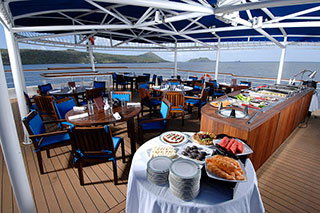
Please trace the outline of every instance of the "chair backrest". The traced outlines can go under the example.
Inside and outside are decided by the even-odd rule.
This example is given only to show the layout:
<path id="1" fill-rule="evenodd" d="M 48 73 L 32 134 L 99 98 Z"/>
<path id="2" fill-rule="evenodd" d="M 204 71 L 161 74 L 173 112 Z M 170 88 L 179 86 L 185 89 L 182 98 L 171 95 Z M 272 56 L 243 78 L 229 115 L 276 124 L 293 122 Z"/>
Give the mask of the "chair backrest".
<path id="1" fill-rule="evenodd" d="M 112 76 L 114 83 L 116 80 L 116 75 L 118 75 L 114 72 L 113 71 Z"/>
<path id="2" fill-rule="evenodd" d="M 138 88 L 150 89 L 149 88 L 149 87 L 148 83 L 143 82 L 138 84 Z"/>
<path id="3" fill-rule="evenodd" d="M 109 126 L 105 125 L 104 127 L 71 127 L 69 131 L 68 131 L 71 141 L 72 151 L 74 152 L 78 150 L 82 152 L 85 155 L 106 153 L 106 151 L 110 151 L 114 154 L 116 153 L 115 152 L 111 130 Z"/>
<path id="4" fill-rule="evenodd" d="M 159 76 L 157 77 L 158 85 L 162 85 L 161 84 L 163 81 L 163 77 L 161 76 Z"/>
<path id="5" fill-rule="evenodd" d="M 208 95 L 210 96 L 214 95 L 214 89 L 215 91 L 214 83 L 212 82 L 206 82 L 206 86 L 209 90 L 208 91 Z"/>
<path id="6" fill-rule="evenodd" d="M 247 81 L 240 81 L 240 84 L 245 84 L 249 87 L 251 87 L 251 82 Z"/>
<path id="7" fill-rule="evenodd" d="M 160 111 L 160 115 L 161 113 L 162 118 L 168 118 L 169 116 L 170 111 L 171 107 L 171 103 L 165 98 L 163 98 L 161 104 Z"/>
<path id="8" fill-rule="evenodd" d="M 66 113 L 72 109 L 73 109 L 74 106 L 76 106 L 76 104 L 73 98 L 71 97 L 67 97 L 62 99 L 57 100 L 53 100 L 52 105 L 53 103 L 53 106 L 56 116 L 57 119 L 65 119 L 65 117 Z"/>
<path id="9" fill-rule="evenodd" d="M 112 99 L 118 98 L 116 99 L 122 100 L 123 97 L 125 99 L 125 101 L 130 102 L 132 101 L 132 95 L 130 91 L 112 91 L 111 96 Z"/>
<path id="10" fill-rule="evenodd" d="M 237 83 L 237 79 L 232 79 L 232 85 L 234 85 L 234 87 Z"/>
<path id="11" fill-rule="evenodd" d="M 193 83 L 192 87 L 196 90 L 200 90 L 201 91 L 204 87 L 204 85 L 202 81 L 200 80 L 194 80 Z"/>
<path id="12" fill-rule="evenodd" d="M 52 103 L 53 103 L 54 98 L 51 96 L 35 96 L 34 99 L 35 105 L 36 103 L 37 109 L 38 111 L 41 116 L 55 116 L 55 113 L 54 108 Z"/>
<path id="13" fill-rule="evenodd" d="M 206 103 L 207 101 L 208 94 L 209 92 L 209 88 L 207 87 L 206 89 L 205 86 L 202 90 L 200 97 L 201 99 L 201 103 L 200 104 L 202 105 Z"/>
<path id="14" fill-rule="evenodd" d="M 140 84 L 143 83 L 147 83 L 148 81 L 146 76 L 137 76 L 136 81 L 137 86 L 140 82 Z"/>
<path id="15" fill-rule="evenodd" d="M 189 76 L 189 79 L 193 80 L 197 80 L 199 78 L 195 76 Z"/>
<path id="16" fill-rule="evenodd" d="M 93 84 L 94 88 L 101 88 L 105 89 L 105 81 L 94 81 L 94 86 Z"/>
<path id="17" fill-rule="evenodd" d="M 171 103 L 172 107 L 176 107 L 181 106 L 184 108 L 185 104 L 185 100 L 183 92 L 179 91 L 167 91 L 165 94 L 165 98 Z"/>
<path id="18" fill-rule="evenodd" d="M 99 97 L 103 95 L 103 88 L 92 88 L 94 89 L 86 90 L 86 100 L 92 99 L 90 100 L 92 100 L 97 97 Z"/>
<path id="19" fill-rule="evenodd" d="M 216 88 L 218 87 L 217 82 L 216 80 L 209 80 L 209 83 L 213 83 L 215 89 Z"/>
<path id="20" fill-rule="evenodd" d="M 143 73 L 144 76 L 146 76 L 146 80 L 149 81 L 150 79 L 151 74 L 149 73 Z"/>
<path id="21" fill-rule="evenodd" d="M 40 95 L 47 95 L 48 93 L 48 91 L 52 90 L 52 86 L 51 83 L 49 83 L 42 85 L 38 85 L 38 87 Z"/>
<path id="22" fill-rule="evenodd" d="M 22 119 L 24 120 L 22 120 L 29 134 L 30 135 L 34 135 L 41 134 L 46 132 L 46 129 L 42 120 L 39 114 L 32 110 L 27 116 Z M 34 146 L 40 139 L 41 138 L 33 138 L 32 141 L 34 142 Z"/>
<path id="23" fill-rule="evenodd" d="M 176 79 L 170 79 L 169 78 L 168 83 L 171 83 L 171 85 L 179 85 L 180 84 L 180 80 Z"/>
<path id="24" fill-rule="evenodd" d="M 32 103 L 30 98 L 26 92 L 24 90 L 24 94 L 25 100 L 29 110 L 33 109 L 32 108 Z"/>
<path id="25" fill-rule="evenodd" d="M 116 80 L 118 83 L 122 83 L 126 81 L 125 80 L 124 75 L 122 75 L 116 74 Z"/>
<path id="26" fill-rule="evenodd" d="M 141 87 L 138 89 L 139 93 L 140 102 L 145 101 L 150 101 L 150 95 L 147 89 L 146 89 L 142 87 Z"/>
<path id="27" fill-rule="evenodd" d="M 155 74 L 153 74 L 152 81 L 154 83 L 155 83 L 157 79 L 157 75 Z"/>

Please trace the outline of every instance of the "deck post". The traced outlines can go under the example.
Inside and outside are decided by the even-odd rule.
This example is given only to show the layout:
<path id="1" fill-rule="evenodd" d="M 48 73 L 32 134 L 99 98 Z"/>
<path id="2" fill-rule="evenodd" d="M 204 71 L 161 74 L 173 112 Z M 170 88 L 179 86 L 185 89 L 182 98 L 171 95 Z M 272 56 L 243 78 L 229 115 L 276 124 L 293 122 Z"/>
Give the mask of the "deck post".
<path id="1" fill-rule="evenodd" d="M 174 52 L 174 74 L 172 75 L 177 76 L 177 50 L 175 47 Z"/>
<path id="2" fill-rule="evenodd" d="M 25 84 L 25 82 L 22 68 L 21 61 L 18 55 L 19 51 L 15 48 L 19 48 L 18 47 L 14 37 L 13 33 L 11 32 L 6 28 L 4 28 L 5 35 L 7 46 L 10 63 L 12 74 L 15 90 L 16 95 L 18 103 L 19 110 L 21 118 L 25 117 L 28 113 L 28 111 L 23 91 L 26 89 Z M 23 126 L 24 134 L 24 141 L 22 141 L 26 144 L 29 144 L 28 138 L 28 134 L 25 128 Z"/>
<path id="3" fill-rule="evenodd" d="M 94 72 L 96 71 L 95 66 L 95 62 L 93 53 L 93 49 L 92 45 L 90 41 L 88 41 L 88 49 L 90 60 L 90 62 L 92 67 L 92 71 Z"/>
<path id="4" fill-rule="evenodd" d="M 216 55 L 216 60 L 215 75 L 215 80 L 218 81 L 218 75 L 219 67 L 220 53 L 220 43 L 221 39 L 219 37 L 218 42 L 218 43 Z"/>
<path id="5" fill-rule="evenodd" d="M 279 65 L 277 80 L 277 84 L 280 84 L 281 83 L 281 79 L 282 75 L 284 62 L 285 58 L 286 50 L 286 45 L 285 43 L 285 47 L 283 48 L 281 48 L 281 55 Z M 285 37 L 284 42 L 286 43 L 286 40 L 287 42 L 287 37 Z"/>
<path id="6" fill-rule="evenodd" d="M 18 207 L 20 212 L 36 212 L 34 203 L 26 171 L 19 141 L 14 121 L 13 113 L 11 108 L 7 84 L 2 61 L 0 53 L 0 89 L 1 93 L 0 98 L 0 136 L 1 146 L 3 154 L 12 186 Z"/>

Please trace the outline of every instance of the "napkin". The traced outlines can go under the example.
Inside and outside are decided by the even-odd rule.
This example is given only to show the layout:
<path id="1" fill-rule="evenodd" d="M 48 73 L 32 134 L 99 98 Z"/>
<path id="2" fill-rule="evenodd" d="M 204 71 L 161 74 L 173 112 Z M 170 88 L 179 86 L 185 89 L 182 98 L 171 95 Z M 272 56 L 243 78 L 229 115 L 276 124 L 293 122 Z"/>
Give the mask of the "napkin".
<path id="1" fill-rule="evenodd" d="M 88 116 L 88 113 L 81 113 L 83 114 L 72 115 L 74 116 L 69 116 L 69 120 L 73 120 L 86 117 Z"/>
<path id="2" fill-rule="evenodd" d="M 117 112 L 113 114 L 113 117 L 117 120 L 121 120 L 121 117 L 119 113 Z"/>
<path id="3" fill-rule="evenodd" d="M 130 102 L 132 103 L 128 102 L 127 104 L 128 108 L 129 106 L 138 107 L 140 106 L 140 103 L 138 102 Z"/>
<path id="4" fill-rule="evenodd" d="M 50 93 L 57 93 L 62 91 L 59 89 L 54 90 L 50 91 Z"/>
<path id="5" fill-rule="evenodd" d="M 74 111 L 79 112 L 83 111 L 87 108 L 84 106 L 74 106 L 73 109 Z"/>

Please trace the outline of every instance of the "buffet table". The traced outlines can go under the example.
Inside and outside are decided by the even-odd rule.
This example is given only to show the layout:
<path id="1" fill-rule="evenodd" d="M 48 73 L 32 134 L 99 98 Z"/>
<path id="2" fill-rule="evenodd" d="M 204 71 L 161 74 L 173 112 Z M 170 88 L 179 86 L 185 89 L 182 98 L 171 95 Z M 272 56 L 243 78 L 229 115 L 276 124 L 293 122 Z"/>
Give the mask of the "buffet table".
<path id="1" fill-rule="evenodd" d="M 299 92 L 286 98 L 279 104 L 272 106 L 267 111 L 255 110 L 249 110 L 249 116 L 244 119 L 229 118 L 223 117 L 217 114 L 217 108 L 207 104 L 201 109 L 201 119 L 200 130 L 202 131 L 211 132 L 217 135 L 223 134 L 246 141 L 251 147 L 254 152 L 250 157 L 255 169 L 258 169 L 270 156 L 285 140 L 298 125 L 306 118 L 314 89 L 307 88 Z M 240 93 L 238 91 L 227 95 L 233 97 Z M 256 117 L 249 125 L 248 122 L 252 117 Z M 227 98 L 227 96 L 223 96 L 217 100 L 222 100 Z M 226 107 L 228 108 L 240 110 L 236 107 Z"/>
<path id="2" fill-rule="evenodd" d="M 204 177 L 202 176 L 199 195 L 193 201 L 184 201 L 174 196 L 170 191 L 168 184 L 161 186 L 155 185 L 148 181 L 146 177 L 146 173 L 147 163 L 150 158 L 147 153 L 147 150 L 163 144 L 157 136 L 144 144 L 138 149 L 133 158 L 129 175 L 127 193 L 126 212 L 131 213 L 168 212 L 256 212 L 254 213 L 265 212 L 258 188 L 256 175 L 251 161 L 247 159 L 245 168 L 247 173 L 247 181 L 242 183 L 237 184 L 237 188 L 232 196 L 227 188 L 221 182 L 217 182 L 213 179 L 208 178 L 203 181 Z M 194 133 L 185 133 L 191 135 Z"/>

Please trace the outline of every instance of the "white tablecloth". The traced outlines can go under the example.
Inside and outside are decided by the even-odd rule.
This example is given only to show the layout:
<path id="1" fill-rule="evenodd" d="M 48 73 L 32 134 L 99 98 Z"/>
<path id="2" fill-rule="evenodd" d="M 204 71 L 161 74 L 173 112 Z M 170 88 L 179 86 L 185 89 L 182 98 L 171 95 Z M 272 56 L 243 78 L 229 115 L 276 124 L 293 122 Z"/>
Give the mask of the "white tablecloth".
<path id="1" fill-rule="evenodd" d="M 167 185 L 163 186 L 158 186 L 151 183 L 146 179 L 146 172 L 147 162 L 149 159 L 146 150 L 158 145 L 163 145 L 158 136 L 147 142 L 138 149 L 134 156 L 130 170 L 128 182 L 126 209 L 127 213 L 147 213 L 168 212 L 172 213 L 211 212 L 255 212 L 253 213 L 265 212 L 258 188 L 256 174 L 250 160 L 246 161 L 247 182 L 241 183 L 239 184 L 233 199 L 230 196 L 230 192 L 224 188 L 226 186 L 215 186 L 210 183 L 210 179 L 206 182 L 201 182 L 200 192 L 197 198 L 188 202 L 181 200 L 173 195 Z"/>
<path id="2" fill-rule="evenodd" d="M 314 93 L 312 97 L 309 109 L 310 113 L 311 112 L 315 111 L 319 109 L 319 106 L 318 93 Z"/>

